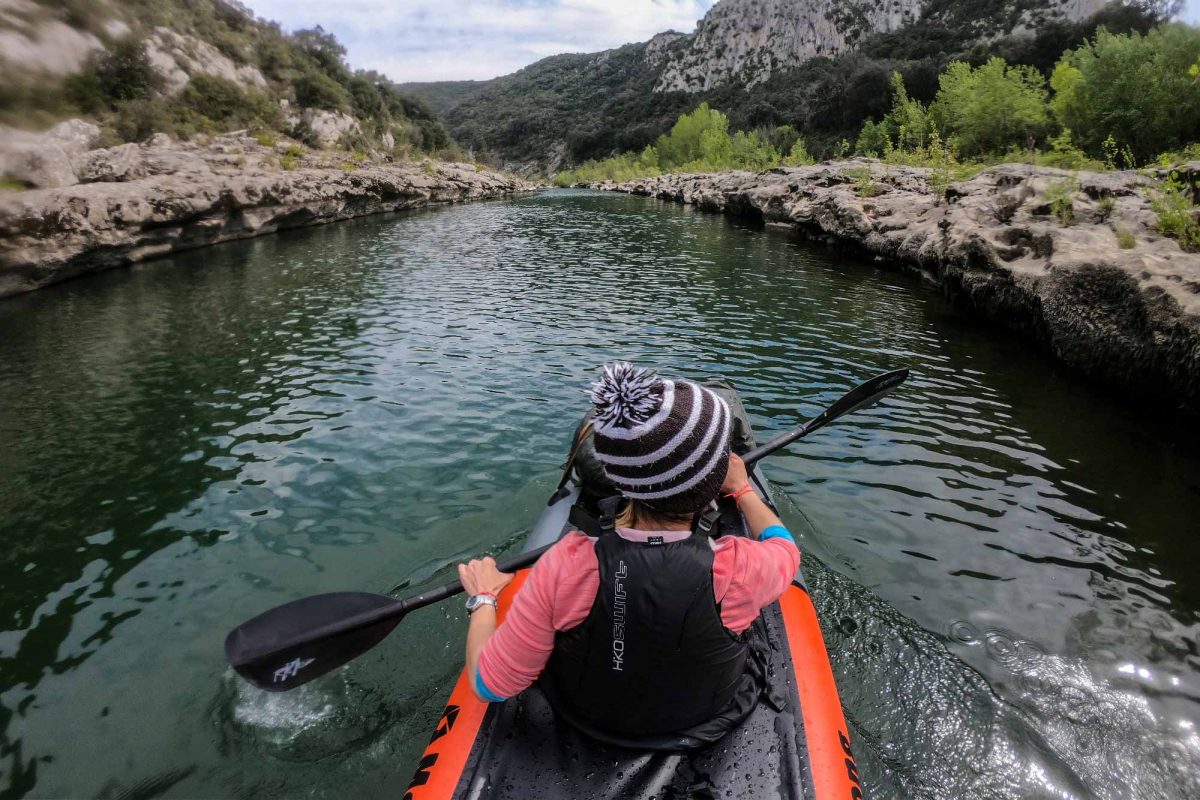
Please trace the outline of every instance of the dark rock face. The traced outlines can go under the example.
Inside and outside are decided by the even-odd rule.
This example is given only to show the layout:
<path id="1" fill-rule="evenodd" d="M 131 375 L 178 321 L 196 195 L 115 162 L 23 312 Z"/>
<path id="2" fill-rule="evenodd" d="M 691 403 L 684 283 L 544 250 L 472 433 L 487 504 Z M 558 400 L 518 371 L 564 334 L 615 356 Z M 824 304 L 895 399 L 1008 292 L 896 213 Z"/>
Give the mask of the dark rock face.
<path id="1" fill-rule="evenodd" d="M 1157 188 L 1154 178 L 1138 173 L 1077 173 L 1018 164 L 997 166 L 961 183 L 941 184 L 933 171 L 859 159 L 755 174 L 671 175 L 597 187 L 683 202 L 708 210 L 760 218 L 769 223 L 788 224 L 813 237 L 852 246 L 883 261 L 916 271 L 939 285 L 960 308 L 1031 339 L 1069 367 L 1128 396 L 1172 405 L 1191 418 L 1200 414 L 1200 254 L 1183 252 L 1175 241 L 1159 235 L 1150 202 Z M 1117 234 L 1132 238 L 1133 247 L 1123 248 Z"/>
<path id="2" fill-rule="evenodd" d="M 346 154 L 308 152 L 296 158 L 296 169 L 281 169 L 284 146 L 266 147 L 245 136 L 219 137 L 204 146 L 175 142 L 160 134 L 146 143 L 82 152 L 71 161 L 78 185 L 0 194 L 0 297 L 29 291 L 86 273 L 143 260 L 179 250 L 270 233 L 287 228 L 325 223 L 363 215 L 503 196 L 535 188 L 533 184 L 502 174 L 478 170 L 474 165 L 429 162 L 425 164 L 345 163 Z"/>

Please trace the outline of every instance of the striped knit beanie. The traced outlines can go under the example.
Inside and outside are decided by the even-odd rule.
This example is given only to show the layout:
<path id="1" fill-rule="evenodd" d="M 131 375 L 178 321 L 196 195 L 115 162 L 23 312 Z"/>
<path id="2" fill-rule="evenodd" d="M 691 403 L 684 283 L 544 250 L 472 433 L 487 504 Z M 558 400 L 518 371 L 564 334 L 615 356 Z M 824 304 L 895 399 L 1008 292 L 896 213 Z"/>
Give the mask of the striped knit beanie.
<path id="1" fill-rule="evenodd" d="M 603 373 L 592 389 L 594 448 L 607 476 L 624 496 L 641 501 L 655 511 L 681 514 L 698 512 L 716 498 L 727 474 L 732 414 L 726 402 L 712 391 L 689 381 L 660 379 L 654 372 L 622 362 L 605 365 Z"/>

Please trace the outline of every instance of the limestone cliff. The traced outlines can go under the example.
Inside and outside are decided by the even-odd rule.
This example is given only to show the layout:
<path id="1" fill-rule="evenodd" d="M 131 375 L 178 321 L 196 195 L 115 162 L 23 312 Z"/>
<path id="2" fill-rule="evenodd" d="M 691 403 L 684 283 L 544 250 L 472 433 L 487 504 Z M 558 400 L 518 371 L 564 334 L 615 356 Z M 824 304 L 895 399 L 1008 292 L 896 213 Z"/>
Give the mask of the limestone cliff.
<path id="1" fill-rule="evenodd" d="M 931 8 L 930 0 L 720 0 L 709 10 L 690 37 L 673 43 L 656 89 L 660 91 L 680 90 L 691 92 L 704 91 L 735 80 L 749 87 L 767 79 L 773 72 L 796 66 L 815 56 L 831 56 L 853 48 L 859 39 L 868 34 L 894 31 L 920 19 L 924 13 L 939 15 L 965 13 L 959 9 Z M 1105 0 L 1058 0 L 1032 5 L 1011 0 L 1012 9 L 1000 9 L 1004 14 L 978 12 L 974 19 L 980 36 L 1024 30 L 1052 18 L 1081 20 L 1102 8 Z"/>

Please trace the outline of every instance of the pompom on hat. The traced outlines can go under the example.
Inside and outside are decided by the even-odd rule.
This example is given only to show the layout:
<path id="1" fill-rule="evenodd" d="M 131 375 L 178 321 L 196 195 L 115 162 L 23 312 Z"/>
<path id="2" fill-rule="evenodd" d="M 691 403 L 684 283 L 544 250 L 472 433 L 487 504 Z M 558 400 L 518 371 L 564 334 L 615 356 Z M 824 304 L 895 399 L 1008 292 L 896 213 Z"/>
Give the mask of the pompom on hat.
<path id="1" fill-rule="evenodd" d="M 732 412 L 726 402 L 714 392 L 691 381 L 661 379 L 655 372 L 620 361 L 605 366 L 599 380 L 593 385 L 591 397 L 594 408 L 593 444 L 605 473 L 623 495 L 640 501 L 656 511 L 678 514 L 697 513 L 717 497 L 727 472 Z"/>

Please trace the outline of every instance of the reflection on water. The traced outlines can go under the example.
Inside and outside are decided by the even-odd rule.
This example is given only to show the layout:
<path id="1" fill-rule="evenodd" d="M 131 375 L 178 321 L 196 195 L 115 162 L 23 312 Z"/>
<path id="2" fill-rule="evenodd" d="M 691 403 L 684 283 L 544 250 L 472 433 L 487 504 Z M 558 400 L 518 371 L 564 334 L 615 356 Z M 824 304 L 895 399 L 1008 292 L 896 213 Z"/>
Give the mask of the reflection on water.
<path id="1" fill-rule="evenodd" d="M 347 223 L 218 247 L 0 302 L 0 785 L 7 796 L 386 796 L 404 786 L 457 670 L 465 621 L 457 602 L 414 613 L 387 642 L 345 670 L 287 695 L 262 695 L 236 681 L 220 659 L 224 633 L 261 609 L 305 594 L 342 588 L 404 591 L 445 578 L 457 557 L 513 548 L 544 502 L 596 366 L 618 356 L 698 377 L 721 374 L 735 381 L 762 433 L 789 428 L 871 374 L 910 364 L 915 378 L 881 405 L 838 423 L 772 460 L 767 472 L 794 505 L 786 514 L 798 530 L 865 778 L 877 797 L 1175 797 L 1200 795 L 1198 588 L 1191 578 L 1200 505 L 1200 465 L 1017 343 L 946 314 L 938 297 L 912 281 L 769 231 L 634 198 L 554 191 L 531 198 Z"/>

